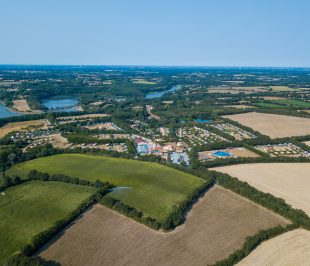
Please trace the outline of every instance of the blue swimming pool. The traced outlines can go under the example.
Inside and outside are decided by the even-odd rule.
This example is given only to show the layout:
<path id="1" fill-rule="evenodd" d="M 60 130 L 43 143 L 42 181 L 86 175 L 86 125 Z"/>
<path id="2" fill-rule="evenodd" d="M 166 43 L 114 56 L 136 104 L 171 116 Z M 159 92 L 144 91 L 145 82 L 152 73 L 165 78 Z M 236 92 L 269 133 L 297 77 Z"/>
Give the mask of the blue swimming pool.
<path id="1" fill-rule="evenodd" d="M 232 154 L 228 152 L 222 151 L 219 151 L 215 152 L 212 154 L 218 157 L 228 157 L 232 156 Z"/>

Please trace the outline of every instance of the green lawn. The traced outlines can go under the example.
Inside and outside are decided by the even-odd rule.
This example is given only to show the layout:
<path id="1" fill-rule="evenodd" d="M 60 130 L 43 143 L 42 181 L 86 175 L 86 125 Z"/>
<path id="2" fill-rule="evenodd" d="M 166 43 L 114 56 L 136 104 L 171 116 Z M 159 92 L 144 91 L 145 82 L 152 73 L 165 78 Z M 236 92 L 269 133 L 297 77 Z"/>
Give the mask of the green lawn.
<path id="1" fill-rule="evenodd" d="M 196 188 L 200 187 L 204 181 L 194 176 L 165 166 L 154 163 L 100 156 L 96 156 L 77 154 L 62 154 L 38 159 L 19 164 L 8 170 L 6 175 L 11 175 L 15 174 L 24 177 L 32 169 L 53 174 L 62 173 L 73 177 L 77 177 L 94 181 L 94 180 L 99 179 L 103 181 L 108 181 L 117 186 L 124 186 L 130 188 L 117 191 L 111 193 L 111 195 L 127 204 L 136 208 L 141 211 L 146 215 L 157 219 L 161 221 L 168 215 L 174 205 L 178 205 L 182 201 Z"/>
<path id="2" fill-rule="evenodd" d="M 74 185 L 65 183 L 55 182 L 51 182 L 31 181 L 6 189 L 5 195 L 0 195 L 0 266 L 10 255 L 19 250 L 28 243 L 33 236 L 47 229 L 56 221 L 65 218 L 71 212 L 76 209 L 80 202 L 86 199 L 97 190 L 91 187 Z"/>

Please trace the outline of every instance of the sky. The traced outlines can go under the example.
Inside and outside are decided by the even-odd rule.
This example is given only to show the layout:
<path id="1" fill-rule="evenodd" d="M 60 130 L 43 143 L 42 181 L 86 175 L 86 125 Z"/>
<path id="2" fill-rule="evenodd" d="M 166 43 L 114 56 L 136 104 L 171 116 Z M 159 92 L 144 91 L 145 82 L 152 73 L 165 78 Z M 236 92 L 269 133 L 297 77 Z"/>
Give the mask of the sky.
<path id="1" fill-rule="evenodd" d="M 0 64 L 53 64 L 76 65 L 149 65 L 172 66 L 259 66 L 310 67 L 310 0 L 304 0 L 113 0 L 0 0 Z"/>

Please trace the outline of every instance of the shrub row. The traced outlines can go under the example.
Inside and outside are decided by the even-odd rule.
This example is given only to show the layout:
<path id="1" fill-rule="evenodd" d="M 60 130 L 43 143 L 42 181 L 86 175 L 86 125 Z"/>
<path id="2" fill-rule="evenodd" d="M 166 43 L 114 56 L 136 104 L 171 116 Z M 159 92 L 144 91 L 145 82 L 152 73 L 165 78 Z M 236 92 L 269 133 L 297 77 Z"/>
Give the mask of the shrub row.
<path id="1" fill-rule="evenodd" d="M 147 217 L 144 216 L 143 212 L 139 211 L 133 207 L 130 206 L 122 202 L 107 195 L 100 200 L 100 203 L 125 215 L 133 219 L 150 227 L 157 230 L 161 227 L 161 223 L 153 218 Z"/>
<path id="2" fill-rule="evenodd" d="M 87 180 L 81 179 L 76 177 L 72 177 L 62 174 L 49 175 L 48 173 L 38 172 L 40 171 L 35 170 L 31 170 L 27 175 L 27 179 L 30 180 L 51 181 L 55 181 L 69 183 L 73 184 L 78 185 L 90 186 L 100 188 L 105 187 L 108 189 L 114 188 L 113 187 L 110 183 L 97 180 L 94 182 Z"/>
<path id="3" fill-rule="evenodd" d="M 205 179 L 205 183 L 200 187 L 193 191 L 192 194 L 177 207 L 175 207 L 168 217 L 165 220 L 162 224 L 162 228 L 165 230 L 171 230 L 173 229 L 184 222 L 186 218 L 186 215 L 191 208 L 194 203 L 208 190 L 215 184 L 215 179 L 211 177 L 206 177 L 205 175 L 204 181 Z"/>
<path id="4" fill-rule="evenodd" d="M 47 261 L 40 257 L 29 257 L 19 254 L 17 255 L 12 256 L 5 262 L 4 266 L 60 266 L 60 264 L 56 262 L 52 261 Z"/>
<path id="5" fill-rule="evenodd" d="M 247 237 L 246 240 L 243 245 L 242 248 L 229 255 L 226 259 L 217 262 L 212 266 L 230 266 L 234 265 L 250 254 L 251 250 L 252 251 L 259 245 L 264 241 L 265 241 L 281 234 L 294 229 L 298 227 L 297 226 L 293 224 L 294 225 L 289 225 L 284 228 L 284 227 L 280 226 L 274 227 L 266 230 L 262 230 L 253 236 Z"/>

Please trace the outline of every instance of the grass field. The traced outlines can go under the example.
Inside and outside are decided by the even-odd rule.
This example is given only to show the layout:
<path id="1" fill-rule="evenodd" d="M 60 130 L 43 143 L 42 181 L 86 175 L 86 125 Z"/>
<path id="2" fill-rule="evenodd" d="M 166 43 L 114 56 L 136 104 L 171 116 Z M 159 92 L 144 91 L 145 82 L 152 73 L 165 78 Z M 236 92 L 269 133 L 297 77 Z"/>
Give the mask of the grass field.
<path id="1" fill-rule="evenodd" d="M 16 174 L 24 178 L 30 170 L 34 169 L 52 174 L 60 173 L 94 181 L 98 179 L 110 182 L 117 186 L 128 187 L 127 189 L 123 189 L 112 193 L 111 195 L 136 208 L 142 211 L 147 215 L 157 219 L 162 220 L 170 213 L 171 209 L 185 199 L 194 189 L 199 187 L 204 181 L 196 177 L 159 164 L 131 160 L 76 154 L 66 154 L 47 157 L 38 159 L 17 165 L 7 171 L 7 175 Z"/>
<path id="2" fill-rule="evenodd" d="M 302 229 L 298 229 L 286 233 L 269 240 L 263 243 L 259 246 L 247 257 L 237 264 L 238 266 L 257 265 L 289 266 L 294 265 L 310 265 L 310 232 Z"/>
<path id="3" fill-rule="evenodd" d="M 218 86 L 216 87 L 212 87 L 208 88 L 208 93 L 223 93 L 240 94 L 238 93 L 251 94 L 261 92 L 267 92 L 269 88 L 265 87 L 255 86 L 250 87 L 234 86 Z"/>
<path id="4" fill-rule="evenodd" d="M 0 265 L 2 265 L 3 261 L 30 241 L 33 236 L 49 228 L 56 221 L 64 218 L 79 205 L 79 203 L 89 197 L 96 189 L 84 186 L 80 186 L 57 182 L 50 182 L 32 181 L 6 189 L 4 196 L 0 193 Z"/>
<path id="5" fill-rule="evenodd" d="M 236 121 L 259 132 L 272 138 L 276 138 L 307 135 L 310 134 L 310 119 L 298 117 L 289 116 L 272 114 L 252 112 L 240 114 L 223 116 L 229 119 Z"/>
<path id="6" fill-rule="evenodd" d="M 44 128 L 46 127 L 46 121 L 44 120 L 29 120 L 31 121 L 16 122 L 12 122 L 7 124 L 0 128 L 0 138 L 2 138 L 8 134 L 15 131 L 31 130 L 33 127 L 33 129 Z"/>
<path id="7" fill-rule="evenodd" d="M 241 247 L 247 236 L 255 234 L 258 230 L 270 228 L 279 224 L 284 225 L 288 222 L 283 218 L 243 198 L 236 194 L 215 185 L 203 198 L 201 198 L 193 207 L 189 213 L 185 224 L 170 233 L 165 233 L 152 230 L 102 206 L 96 206 L 64 232 L 48 245 L 41 250 L 40 254 L 43 258 L 55 260 L 63 265 L 160 265 L 208 265 L 226 257 L 234 251 Z"/>
<path id="8" fill-rule="evenodd" d="M 257 189 L 283 199 L 294 208 L 301 209 L 307 213 L 310 217 L 310 163 L 259 163 L 255 164 L 247 164 L 227 166 L 214 168 L 214 170 L 226 173 L 248 183 Z"/>
<path id="9" fill-rule="evenodd" d="M 274 108 L 310 108 L 310 102 L 302 101 L 298 100 L 284 99 L 280 99 L 278 100 L 274 100 L 267 102 L 259 102 L 254 105 L 261 107 Z"/>
<path id="10" fill-rule="evenodd" d="M 287 86 L 271 86 L 269 87 L 273 90 L 271 91 L 277 92 L 281 92 L 292 91 L 296 91 L 298 90 Z"/>

